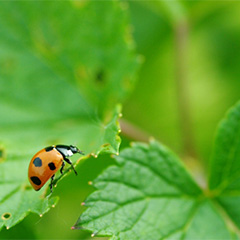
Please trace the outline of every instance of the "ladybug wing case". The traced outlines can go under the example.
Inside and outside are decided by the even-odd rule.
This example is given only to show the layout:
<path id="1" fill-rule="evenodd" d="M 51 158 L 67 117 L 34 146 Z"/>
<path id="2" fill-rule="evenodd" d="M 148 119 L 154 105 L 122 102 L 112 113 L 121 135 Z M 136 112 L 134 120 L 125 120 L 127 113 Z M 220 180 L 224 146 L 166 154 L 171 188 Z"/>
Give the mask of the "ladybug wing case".
<path id="1" fill-rule="evenodd" d="M 42 149 L 42 150 L 35 154 L 30 163 L 28 171 L 28 177 L 31 184 L 36 191 L 40 190 L 45 183 L 58 171 L 61 166 L 63 162 L 63 157 L 57 150 L 53 148 L 51 151 L 46 151 L 46 149 Z"/>

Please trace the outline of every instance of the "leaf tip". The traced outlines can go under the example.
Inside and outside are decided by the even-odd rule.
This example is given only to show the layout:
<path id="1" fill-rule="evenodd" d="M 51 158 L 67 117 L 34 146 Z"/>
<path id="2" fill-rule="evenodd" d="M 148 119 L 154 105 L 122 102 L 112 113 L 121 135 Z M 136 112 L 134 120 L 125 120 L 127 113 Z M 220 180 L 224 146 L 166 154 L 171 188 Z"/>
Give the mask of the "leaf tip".
<path id="1" fill-rule="evenodd" d="M 93 153 L 89 154 L 95 158 L 99 157 L 98 156 L 97 154 Z"/>
<path id="2" fill-rule="evenodd" d="M 79 229 L 77 230 L 81 229 L 85 229 L 81 226 L 77 226 L 75 225 L 71 227 L 71 230 L 76 230 Z"/>
<path id="3" fill-rule="evenodd" d="M 94 182 L 90 181 L 89 180 L 88 185 L 92 186 L 90 185 L 93 185 L 93 183 Z"/>

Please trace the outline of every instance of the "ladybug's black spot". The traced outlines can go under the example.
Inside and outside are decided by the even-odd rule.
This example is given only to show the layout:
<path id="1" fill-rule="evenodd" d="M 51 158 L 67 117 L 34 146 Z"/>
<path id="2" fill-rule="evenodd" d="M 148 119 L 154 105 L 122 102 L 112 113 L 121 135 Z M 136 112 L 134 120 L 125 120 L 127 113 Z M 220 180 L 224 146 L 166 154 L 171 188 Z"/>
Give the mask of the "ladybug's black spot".
<path id="1" fill-rule="evenodd" d="M 36 167 L 41 167 L 42 165 L 42 160 L 38 157 L 34 159 L 33 163 L 35 166 Z"/>
<path id="2" fill-rule="evenodd" d="M 55 164 L 52 162 L 48 164 L 48 165 L 50 169 L 51 170 L 55 170 L 56 168 Z"/>
<path id="3" fill-rule="evenodd" d="M 45 148 L 46 152 L 52 151 L 51 150 L 55 147 L 52 146 L 47 147 Z"/>
<path id="4" fill-rule="evenodd" d="M 41 181 L 38 177 L 34 176 L 30 178 L 32 182 L 36 185 L 41 185 Z"/>

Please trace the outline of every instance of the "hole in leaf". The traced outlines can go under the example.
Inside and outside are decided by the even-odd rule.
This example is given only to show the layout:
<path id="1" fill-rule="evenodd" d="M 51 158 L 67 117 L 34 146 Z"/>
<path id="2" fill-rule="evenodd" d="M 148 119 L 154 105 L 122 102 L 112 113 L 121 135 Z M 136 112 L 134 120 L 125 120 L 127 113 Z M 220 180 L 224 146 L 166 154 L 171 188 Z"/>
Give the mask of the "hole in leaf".
<path id="1" fill-rule="evenodd" d="M 4 160 L 5 155 L 5 151 L 1 146 L 0 148 L 0 162 Z"/>
<path id="2" fill-rule="evenodd" d="M 6 213 L 2 214 L 1 218 L 4 220 L 8 220 L 11 216 L 11 214 L 9 213 Z"/>
<path id="3" fill-rule="evenodd" d="M 101 146 L 107 150 L 111 149 L 110 148 L 110 144 L 108 143 L 104 144 Z"/>
<path id="4" fill-rule="evenodd" d="M 107 147 L 111 145 L 108 143 L 102 145 L 103 147 Z"/>
<path id="5" fill-rule="evenodd" d="M 100 70 L 98 71 L 97 72 L 95 77 L 96 81 L 96 82 L 103 83 L 106 77 L 105 74 L 104 70 Z"/>

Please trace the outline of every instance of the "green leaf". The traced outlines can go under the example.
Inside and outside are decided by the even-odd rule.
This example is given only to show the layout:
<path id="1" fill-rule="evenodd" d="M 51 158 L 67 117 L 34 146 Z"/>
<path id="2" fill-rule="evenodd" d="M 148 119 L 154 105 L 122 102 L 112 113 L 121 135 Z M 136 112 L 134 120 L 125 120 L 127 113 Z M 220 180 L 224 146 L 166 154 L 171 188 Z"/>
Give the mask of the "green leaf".
<path id="1" fill-rule="evenodd" d="M 51 206 L 56 204 L 56 198 L 45 198 L 45 189 L 36 192 L 29 188 L 27 177 L 27 169 L 32 156 L 43 147 L 58 143 L 76 145 L 85 152 L 87 157 L 91 154 L 96 156 L 100 153 L 118 153 L 120 141 L 118 120 L 121 108 L 115 104 L 124 99 L 133 86 L 134 82 L 134 75 L 138 66 L 138 60 L 134 52 L 131 39 L 128 30 L 128 22 L 126 11 L 119 2 L 111 1 L 106 2 L 70 1 L 61 2 L 57 5 L 52 2 L 18 2 L 14 4 L 7 2 L 0 2 L 0 134 L 0 199 L 0 229 L 4 226 L 11 227 L 24 218 L 29 211 L 42 214 L 49 210 Z M 73 162 L 77 163 L 78 157 L 74 155 Z M 71 169 L 67 167 L 65 173 Z M 4 216 L 9 216 L 6 220 Z"/>
<path id="2" fill-rule="evenodd" d="M 210 189 L 220 192 L 224 191 L 225 192 L 239 191 L 240 187 L 240 103 L 237 103 L 236 106 L 231 109 L 230 110 L 225 118 L 221 123 L 218 129 L 211 161 L 210 175 L 209 180 L 209 185 Z"/>
<path id="3" fill-rule="evenodd" d="M 28 162 L 21 159 L 16 159 L 2 163 L 1 162 L 0 179 L 1 179 L 0 186 L 0 212 L 1 216 L 0 223 L 1 228 L 4 224 L 7 229 L 14 225 L 25 217 L 30 211 L 38 214 L 41 216 L 51 208 L 55 206 L 57 202 L 58 198 L 57 197 L 47 198 L 44 200 L 42 191 L 38 192 L 33 191 L 31 187 L 25 181 L 27 173 L 28 166 Z M 26 169 L 25 171 L 21 171 L 21 169 Z"/>
<path id="4" fill-rule="evenodd" d="M 132 148 L 125 149 L 116 158 L 118 165 L 112 166 L 106 170 L 94 181 L 94 186 L 98 189 L 87 198 L 84 205 L 88 207 L 85 212 L 81 215 L 74 227 L 76 229 L 81 228 L 90 230 L 99 235 L 103 235 L 112 236 L 112 239 L 186 239 L 206 238 L 211 239 L 231 239 L 230 233 L 220 215 L 211 201 L 205 200 L 202 192 L 174 154 L 166 148 L 153 140 L 149 146 L 144 144 L 135 143 Z M 205 219 L 209 219 L 210 223 Z"/>
<path id="5" fill-rule="evenodd" d="M 214 204 L 210 201 L 207 200 L 200 203 L 193 214 L 188 226 L 186 226 L 186 229 L 184 234 L 182 235 L 183 239 L 190 239 L 188 240 L 195 239 L 235 239 L 235 237 L 228 229 L 221 215 L 219 210 L 217 209 L 215 204 Z"/>
<path id="6" fill-rule="evenodd" d="M 234 107 L 230 109 L 225 118 L 221 123 L 218 129 L 211 161 L 211 165 L 209 181 L 210 194 L 213 195 L 223 208 L 228 214 L 233 222 L 240 228 L 240 210 L 239 206 L 240 194 L 240 103 L 238 102 Z"/>

